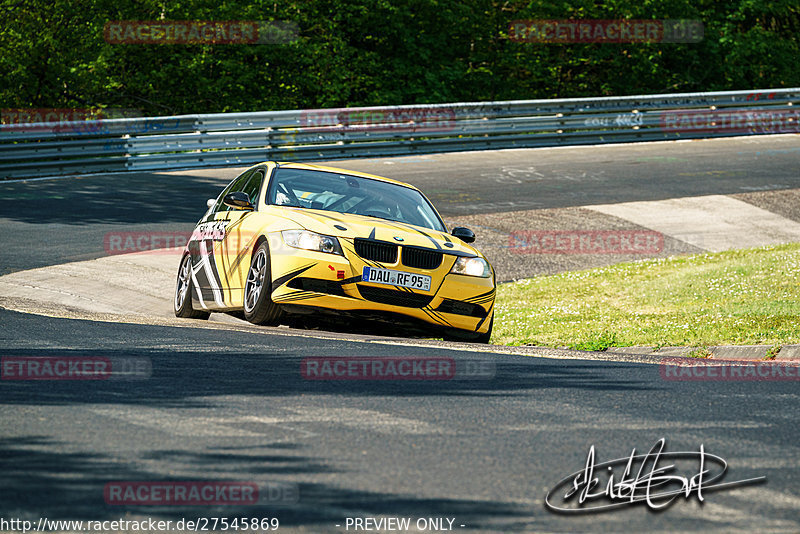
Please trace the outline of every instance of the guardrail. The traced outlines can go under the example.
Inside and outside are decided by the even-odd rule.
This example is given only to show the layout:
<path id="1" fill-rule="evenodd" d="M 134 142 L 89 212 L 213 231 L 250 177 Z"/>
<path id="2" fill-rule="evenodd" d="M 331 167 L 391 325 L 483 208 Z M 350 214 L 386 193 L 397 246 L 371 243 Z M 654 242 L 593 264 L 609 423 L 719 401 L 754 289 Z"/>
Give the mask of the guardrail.
<path id="1" fill-rule="evenodd" d="M 137 170 L 161 171 L 206 166 L 246 165 L 266 160 L 320 160 L 476 150 L 558 146 L 800 132 L 800 88 L 594 98 L 539 100 L 258 112 L 0 125 L 0 179 Z"/>

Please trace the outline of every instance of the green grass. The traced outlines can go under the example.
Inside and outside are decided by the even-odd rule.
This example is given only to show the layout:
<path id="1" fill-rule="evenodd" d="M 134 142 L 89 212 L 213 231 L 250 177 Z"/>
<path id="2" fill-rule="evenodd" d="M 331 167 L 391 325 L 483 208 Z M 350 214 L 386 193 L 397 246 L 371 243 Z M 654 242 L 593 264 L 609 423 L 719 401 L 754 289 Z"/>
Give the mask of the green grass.
<path id="1" fill-rule="evenodd" d="M 657 347 L 672 345 L 702 347 L 726 344 L 757 344 L 780 345 L 800 342 L 800 243 L 695 255 L 677 256 L 626 263 L 595 269 L 538 277 L 500 285 L 497 291 L 496 312 L 492 342 L 511 345 L 530 344 L 555 347 L 564 346 L 587 350 L 604 350 L 609 347 L 639 345 Z"/>
<path id="2" fill-rule="evenodd" d="M 781 348 L 781 345 L 774 345 L 768 349 L 766 355 L 765 354 L 764 360 L 774 360 L 779 352 Z"/>

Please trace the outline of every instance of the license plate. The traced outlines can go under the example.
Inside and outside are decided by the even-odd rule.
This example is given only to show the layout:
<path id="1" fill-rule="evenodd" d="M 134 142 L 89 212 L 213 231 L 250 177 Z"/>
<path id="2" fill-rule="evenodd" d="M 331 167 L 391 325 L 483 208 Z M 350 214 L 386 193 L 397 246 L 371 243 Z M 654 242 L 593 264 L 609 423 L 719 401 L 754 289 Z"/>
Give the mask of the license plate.
<path id="1" fill-rule="evenodd" d="M 362 281 L 390 285 L 405 287 L 429 292 L 431 283 L 431 276 L 386 269 L 364 266 L 362 276 Z"/>

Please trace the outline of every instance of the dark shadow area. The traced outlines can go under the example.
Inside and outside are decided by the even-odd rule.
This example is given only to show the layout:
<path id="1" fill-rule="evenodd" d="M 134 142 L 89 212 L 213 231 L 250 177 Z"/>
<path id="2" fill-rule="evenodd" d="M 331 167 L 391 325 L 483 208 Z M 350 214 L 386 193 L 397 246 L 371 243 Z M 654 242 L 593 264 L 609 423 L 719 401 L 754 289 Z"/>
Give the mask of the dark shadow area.
<path id="1" fill-rule="evenodd" d="M 110 482 L 187 482 L 187 477 L 165 478 L 163 474 L 135 468 L 133 463 L 122 463 L 100 454 L 56 452 L 60 443 L 36 436 L 0 440 L 0 472 L 4 478 L 0 490 L 0 512 L 5 517 L 11 516 L 36 521 L 39 516 L 50 519 L 111 520 L 133 516 L 176 521 L 182 518 L 215 517 L 278 517 L 281 526 L 320 525 L 331 527 L 348 515 L 362 514 L 434 517 L 453 517 L 473 528 L 480 528 L 485 522 L 500 519 L 520 521 L 531 517 L 533 511 L 503 502 L 453 499 L 418 498 L 393 492 L 373 492 L 322 484 L 301 483 L 297 485 L 298 499 L 296 503 L 245 505 L 110 505 L 104 499 L 104 486 Z M 261 487 L 269 483 L 289 485 L 283 477 L 290 475 L 324 473 L 329 471 L 326 466 L 304 456 L 282 456 L 271 451 L 272 446 L 263 446 L 254 454 L 209 453 L 201 454 L 178 451 L 163 452 L 148 456 L 182 465 L 191 465 L 206 476 L 190 478 L 199 481 L 232 481 L 231 477 L 218 474 L 233 471 L 241 474 L 235 481 L 256 483 Z"/>
<path id="2" fill-rule="evenodd" d="M 0 380 L 0 402 L 9 404 L 60 405 L 104 402 L 168 407 L 197 405 L 196 397 L 229 395 L 282 396 L 309 394 L 384 396 L 524 396 L 541 394 L 551 389 L 574 388 L 587 391 L 625 391 L 653 389 L 654 384 L 631 379 L 622 371 L 636 364 L 601 362 L 581 362 L 480 353 L 480 344 L 471 353 L 434 348 L 366 343 L 218 330 L 108 323 L 80 320 L 51 318 L 0 310 L 0 318 L 14 334 L 8 339 L 36 340 L 44 330 L 70 349 L 36 348 L 25 342 L 16 350 L 7 343 L 0 350 L 0 357 L 18 356 L 143 357 L 151 360 L 152 370 L 151 378 L 120 380 Z M 494 377 L 489 379 L 383 380 L 310 380 L 301 375 L 301 363 L 305 357 L 366 356 L 382 358 L 425 356 L 452 358 L 457 366 L 471 358 L 494 362 Z M 147 349 L 154 345 L 177 347 L 171 351 Z"/>
<path id="3" fill-rule="evenodd" d="M 205 203 L 208 198 L 215 198 L 232 178 L 236 176 L 237 169 L 225 168 L 206 176 L 194 175 L 189 171 L 178 176 L 158 173 L 138 173 L 71 177 L 48 180 L 0 182 L 0 196 L 3 200 L 0 217 L 32 224 L 49 224 L 56 223 L 69 225 L 119 224 L 195 223 L 207 209 Z"/>
<path id="4" fill-rule="evenodd" d="M 336 348 L 329 342 L 321 351 L 313 348 L 316 343 L 303 339 L 306 350 L 271 352 L 269 346 L 250 352 L 235 352 L 222 349 L 212 352 L 175 351 L 78 349 L 68 350 L 32 349 L 16 350 L 0 349 L 0 357 L 69 357 L 102 358 L 111 356 L 148 358 L 152 363 L 152 377 L 145 379 L 114 380 L 3 380 L 0 384 L 0 402 L 5 404 L 48 405 L 112 404 L 191 408 L 209 406 L 198 397 L 235 395 L 246 396 L 291 397 L 304 394 L 323 395 L 410 397 L 477 397 L 546 395 L 548 390 L 579 389 L 587 392 L 648 390 L 655 388 L 653 384 L 627 378 L 617 370 L 626 368 L 627 364 L 601 362 L 597 364 L 573 363 L 564 365 L 555 360 L 475 353 L 467 354 L 440 349 L 388 346 L 348 347 L 347 341 L 335 342 Z M 478 379 L 447 378 L 422 380 L 386 379 L 360 380 L 308 379 L 301 375 L 301 363 L 305 357 L 329 357 L 366 356 L 382 359 L 417 356 L 451 358 L 458 369 L 461 363 L 478 358 L 493 362 L 496 372 L 494 378 Z"/>

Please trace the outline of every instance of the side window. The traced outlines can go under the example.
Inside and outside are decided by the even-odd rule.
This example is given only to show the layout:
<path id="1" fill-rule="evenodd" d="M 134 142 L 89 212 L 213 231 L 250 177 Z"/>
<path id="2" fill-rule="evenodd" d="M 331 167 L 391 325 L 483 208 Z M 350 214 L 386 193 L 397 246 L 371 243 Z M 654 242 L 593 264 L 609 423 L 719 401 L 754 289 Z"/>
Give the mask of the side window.
<path id="1" fill-rule="evenodd" d="M 242 190 L 254 171 L 252 170 L 246 171 L 229 184 L 218 198 L 213 211 L 216 212 L 224 212 L 232 209 L 223 204 L 223 199 L 228 193 Z"/>
<path id="2" fill-rule="evenodd" d="M 257 208 L 259 199 L 258 197 L 264 177 L 264 169 L 257 169 L 252 175 L 241 190 L 249 196 L 251 203 Z"/>

